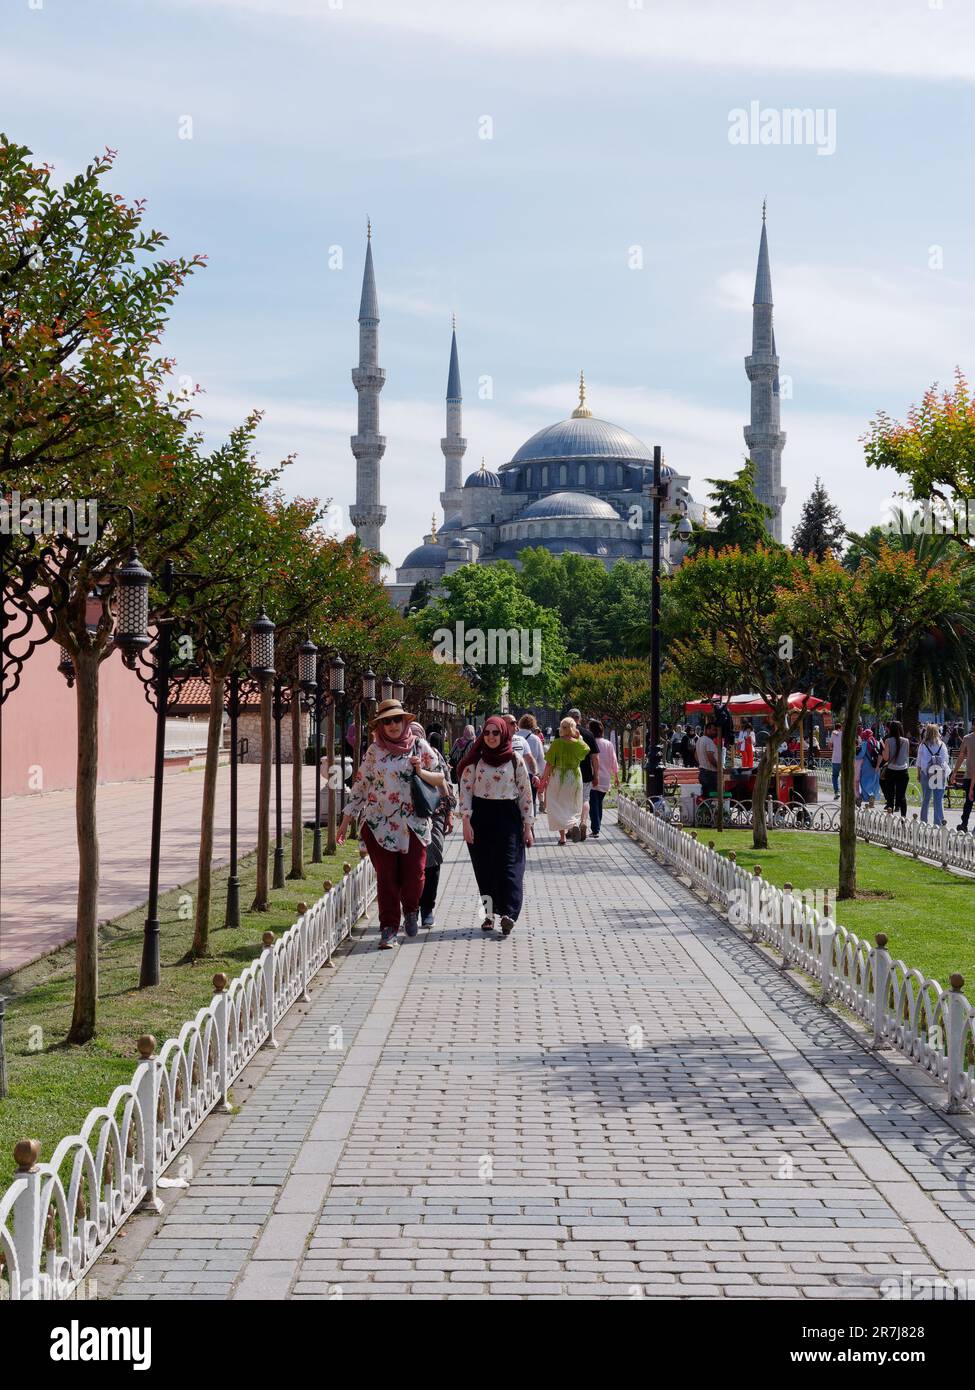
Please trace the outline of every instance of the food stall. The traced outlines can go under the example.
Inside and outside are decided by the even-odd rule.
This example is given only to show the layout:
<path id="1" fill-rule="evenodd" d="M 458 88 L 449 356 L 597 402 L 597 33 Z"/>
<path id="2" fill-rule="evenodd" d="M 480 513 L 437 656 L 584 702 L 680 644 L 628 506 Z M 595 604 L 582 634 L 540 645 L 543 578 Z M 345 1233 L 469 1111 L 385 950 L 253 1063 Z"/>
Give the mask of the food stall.
<path id="1" fill-rule="evenodd" d="M 814 803 L 819 799 L 815 771 L 806 771 L 805 739 L 800 728 L 798 763 L 779 764 L 777 753 L 772 785 L 773 798 L 784 804 L 800 799 L 805 804 Z M 748 717 L 770 718 L 772 712 L 771 707 L 759 693 L 744 693 L 736 695 L 714 695 L 708 699 L 692 700 L 685 703 L 685 713 L 713 713 L 718 704 L 727 707 L 736 728 L 740 728 L 741 720 Z M 725 794 L 730 793 L 733 800 L 750 803 L 754 791 L 755 769 L 725 768 L 723 780 Z M 829 703 L 805 692 L 793 692 L 788 699 L 789 710 L 796 713 L 817 712 L 825 714 L 831 710 Z"/>

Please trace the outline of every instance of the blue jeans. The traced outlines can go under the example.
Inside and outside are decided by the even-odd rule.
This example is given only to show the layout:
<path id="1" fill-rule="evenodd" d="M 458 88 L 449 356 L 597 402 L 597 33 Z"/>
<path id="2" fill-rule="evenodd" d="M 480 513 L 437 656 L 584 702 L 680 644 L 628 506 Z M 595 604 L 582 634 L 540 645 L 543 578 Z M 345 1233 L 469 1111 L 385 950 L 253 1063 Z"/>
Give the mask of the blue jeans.
<path id="1" fill-rule="evenodd" d="M 840 796 L 840 776 L 841 764 L 836 762 L 832 762 L 832 785 L 835 798 Z"/>
<path id="2" fill-rule="evenodd" d="M 944 789 L 940 787 L 931 788 L 926 782 L 922 786 L 922 801 L 920 815 L 920 822 L 927 823 L 928 817 L 928 809 L 932 794 L 934 799 L 934 826 L 944 825 L 945 821 L 943 806 Z"/>

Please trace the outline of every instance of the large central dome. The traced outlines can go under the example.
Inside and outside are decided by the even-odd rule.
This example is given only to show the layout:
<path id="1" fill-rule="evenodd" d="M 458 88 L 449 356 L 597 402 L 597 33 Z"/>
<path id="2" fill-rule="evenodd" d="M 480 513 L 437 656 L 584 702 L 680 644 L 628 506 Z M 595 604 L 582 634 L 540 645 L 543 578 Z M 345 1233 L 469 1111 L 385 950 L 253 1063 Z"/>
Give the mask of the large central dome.
<path id="1" fill-rule="evenodd" d="M 514 465 L 530 461 L 581 458 L 615 459 L 644 463 L 652 463 L 652 450 L 642 441 L 624 428 L 603 420 L 591 417 L 571 417 L 540 430 L 524 443 L 513 456 L 510 463 Z"/>

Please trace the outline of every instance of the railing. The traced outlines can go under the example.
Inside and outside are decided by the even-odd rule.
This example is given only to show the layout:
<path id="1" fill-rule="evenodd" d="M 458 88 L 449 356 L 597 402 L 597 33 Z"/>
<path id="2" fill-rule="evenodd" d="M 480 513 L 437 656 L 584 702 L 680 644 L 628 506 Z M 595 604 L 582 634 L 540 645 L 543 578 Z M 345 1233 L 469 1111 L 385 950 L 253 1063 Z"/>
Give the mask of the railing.
<path id="1" fill-rule="evenodd" d="M 724 856 L 625 791 L 620 793 L 618 813 L 620 826 L 688 881 L 713 904 L 726 912 L 730 923 L 748 928 L 752 943 L 766 942 L 781 955 L 781 969 L 798 969 L 817 980 L 822 1005 L 834 1001 L 863 1020 L 873 1033 L 873 1050 L 898 1049 L 927 1070 L 947 1089 L 947 1113 L 962 1114 L 975 1098 L 975 1011 L 963 993 L 964 978 L 953 973 L 949 990 L 887 953 L 887 935 L 878 934 L 873 947 L 830 918 L 827 907 L 821 913 L 805 895 L 787 883 L 781 890 L 763 879 L 758 865 L 750 872 L 737 864 L 734 852 Z"/>
<path id="2" fill-rule="evenodd" d="M 79 1133 L 61 1140 L 48 1163 L 38 1163 L 40 1144 L 24 1139 L 14 1147 L 18 1173 L 0 1201 L 0 1300 L 56 1300 L 68 1298 L 128 1217 L 139 1208 L 161 1209 L 156 1189 L 170 1184 L 162 1175 L 213 1109 L 231 1110 L 227 1097 L 232 1083 L 262 1045 L 276 1047 L 275 1027 L 296 1001 L 308 998 L 307 985 L 374 900 L 377 885 L 371 863 L 364 858 L 278 938 L 266 931 L 263 951 L 237 978 L 214 975 L 214 999 L 156 1053 L 154 1037 L 139 1038 L 140 1061 L 129 1084 L 117 1087 L 106 1106 L 91 1110 Z"/>
<path id="3" fill-rule="evenodd" d="M 946 868 L 951 867 L 975 874 L 975 837 L 959 829 L 951 829 L 946 825 L 940 827 L 920 822 L 916 814 L 910 819 L 881 809 L 861 807 L 856 810 L 856 833 L 859 838 L 920 858 L 931 860 Z"/>

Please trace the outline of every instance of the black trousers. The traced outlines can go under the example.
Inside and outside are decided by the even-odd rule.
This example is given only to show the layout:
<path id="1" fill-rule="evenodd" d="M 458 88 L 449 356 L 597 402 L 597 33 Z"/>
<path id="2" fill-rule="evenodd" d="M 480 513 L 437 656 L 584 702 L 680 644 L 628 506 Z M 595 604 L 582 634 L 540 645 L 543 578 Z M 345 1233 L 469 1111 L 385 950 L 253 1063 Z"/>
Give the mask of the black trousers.
<path id="1" fill-rule="evenodd" d="M 606 793 L 595 788 L 591 788 L 589 796 L 589 804 L 591 825 L 593 833 L 597 835 L 600 831 L 603 811 L 603 804 Z"/>
<path id="2" fill-rule="evenodd" d="M 424 886 L 419 905 L 419 910 L 422 916 L 432 913 L 435 907 L 439 883 L 441 864 L 433 866 L 427 866 L 425 870 Z"/>
<path id="3" fill-rule="evenodd" d="M 885 797 L 886 808 L 897 812 L 906 818 L 907 812 L 907 805 L 906 796 L 909 780 L 909 770 L 903 770 L 893 771 L 888 769 L 882 783 Z"/>
<path id="4" fill-rule="evenodd" d="M 484 901 L 484 916 L 499 915 L 517 920 L 523 903 L 523 885 L 526 857 L 523 835 L 523 823 L 518 803 L 513 800 L 493 800 L 474 796 L 472 800 L 471 823 L 475 841 L 468 848 L 480 896 Z"/>

